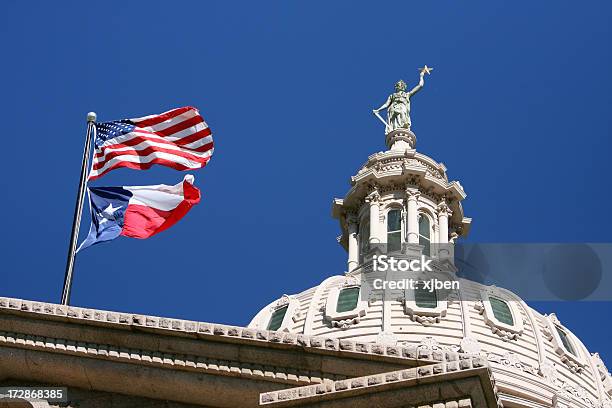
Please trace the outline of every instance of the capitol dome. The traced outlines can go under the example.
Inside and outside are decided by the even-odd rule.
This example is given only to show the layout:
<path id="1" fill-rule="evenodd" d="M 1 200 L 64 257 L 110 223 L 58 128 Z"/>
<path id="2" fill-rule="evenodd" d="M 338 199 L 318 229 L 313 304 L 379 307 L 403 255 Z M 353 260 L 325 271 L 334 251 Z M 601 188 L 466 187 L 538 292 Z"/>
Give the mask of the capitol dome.
<path id="1" fill-rule="evenodd" d="M 464 215 L 461 201 L 467 197 L 461 184 L 448 178 L 446 166 L 415 150 L 416 136 L 408 129 L 397 129 L 387 133 L 387 151 L 373 154 L 351 179 L 351 188 L 343 199 L 334 199 L 331 213 L 339 222 L 342 233 L 337 240 L 348 253 L 347 273 L 327 278 L 319 285 L 297 294 L 281 296 L 263 308 L 249 324 L 250 328 L 270 330 L 367 343 L 382 343 L 486 356 L 504 407 L 612 407 L 612 379 L 599 355 L 588 350 L 576 335 L 566 328 L 555 314 L 544 315 L 531 308 L 518 296 L 508 290 L 457 277 L 452 254 L 455 241 L 468 234 L 472 220 Z M 372 267 L 372 256 L 381 253 L 380 246 L 404 259 L 417 259 L 423 255 L 432 261 L 433 276 L 457 281 L 461 284 L 447 296 L 431 295 L 418 290 L 365 290 L 379 274 Z"/>

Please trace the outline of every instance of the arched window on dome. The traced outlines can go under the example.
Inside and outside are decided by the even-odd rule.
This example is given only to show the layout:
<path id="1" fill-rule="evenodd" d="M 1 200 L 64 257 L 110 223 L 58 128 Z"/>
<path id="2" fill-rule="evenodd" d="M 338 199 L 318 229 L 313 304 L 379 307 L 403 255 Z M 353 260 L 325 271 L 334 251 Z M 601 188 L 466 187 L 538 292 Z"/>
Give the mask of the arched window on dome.
<path id="1" fill-rule="evenodd" d="M 544 320 L 547 326 L 544 331 L 545 335 L 551 343 L 556 354 L 560 357 L 561 361 L 567 365 L 572 372 L 581 372 L 586 367 L 588 367 L 590 355 L 581 342 L 566 328 L 562 324 L 553 312 L 549 315 L 545 315 Z"/>
<path id="2" fill-rule="evenodd" d="M 423 282 L 419 282 L 416 286 L 414 290 L 414 300 L 416 305 L 420 308 L 431 309 L 435 309 L 438 304 L 437 294 L 436 290 L 430 290 L 426 288 Z"/>
<path id="3" fill-rule="evenodd" d="M 270 318 L 269 322 L 267 326 L 267 330 L 271 330 L 274 331 L 278 330 L 281 326 L 288 309 L 288 306 L 283 306 L 283 307 L 276 309 L 272 314 Z"/>
<path id="4" fill-rule="evenodd" d="M 331 327 L 338 327 L 342 329 L 347 329 L 359 323 L 362 317 L 366 315 L 366 310 L 368 306 L 367 300 L 361 298 L 360 293 L 361 288 L 359 280 L 354 277 L 346 277 L 344 281 L 334 285 L 330 288 L 324 308 L 324 320 L 328 322 Z"/>
<path id="5" fill-rule="evenodd" d="M 350 287 L 340 290 L 338 295 L 338 299 L 336 305 L 336 312 L 341 313 L 351 311 L 357 307 L 359 298 L 360 287 Z"/>
<path id="6" fill-rule="evenodd" d="M 431 223 L 429 217 L 422 213 L 421 213 L 419 217 L 419 245 L 423 246 L 423 254 L 430 257 L 431 249 Z"/>
<path id="7" fill-rule="evenodd" d="M 397 209 L 393 209 L 387 212 L 387 252 L 393 252 L 401 250 L 401 210 Z"/>
<path id="8" fill-rule="evenodd" d="M 514 295 L 509 292 L 499 288 L 493 287 L 484 287 L 480 292 L 482 302 L 475 302 L 474 306 L 480 313 L 483 316 L 485 324 L 489 326 L 492 332 L 500 337 L 505 341 L 518 340 L 523 333 L 525 328 L 523 312 L 519 306 L 520 302 L 511 300 Z"/>
<path id="9" fill-rule="evenodd" d="M 563 329 L 557 325 L 555 325 L 555 328 L 563 346 L 567 352 L 571 353 L 572 355 L 577 356 L 577 354 L 571 340 L 570 339 L 568 333 Z"/>
<path id="10" fill-rule="evenodd" d="M 369 250 L 370 225 L 368 219 L 363 219 L 359 225 L 359 229 L 360 263 L 364 262 L 365 257 Z"/>
<path id="11" fill-rule="evenodd" d="M 489 300 L 494 317 L 499 321 L 510 326 L 514 326 L 514 320 L 512 312 L 507 302 L 503 300 L 493 296 L 489 296 Z"/>
<path id="12" fill-rule="evenodd" d="M 447 315 L 448 305 L 447 299 L 439 294 L 435 289 L 433 291 L 428 288 L 423 281 L 419 281 L 413 288 L 406 288 L 404 292 L 404 311 L 411 319 L 424 325 L 428 325 L 438 323 Z M 427 276 L 422 277 L 427 278 Z"/>

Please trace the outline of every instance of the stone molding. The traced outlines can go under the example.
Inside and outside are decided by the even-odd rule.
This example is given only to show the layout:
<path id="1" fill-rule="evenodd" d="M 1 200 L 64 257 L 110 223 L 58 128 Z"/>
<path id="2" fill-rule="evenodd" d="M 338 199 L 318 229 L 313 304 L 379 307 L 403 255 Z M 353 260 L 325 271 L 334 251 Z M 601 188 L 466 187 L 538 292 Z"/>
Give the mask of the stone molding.
<path id="1" fill-rule="evenodd" d="M 195 371 L 213 373 L 217 375 L 264 377 L 269 381 L 294 384 L 299 383 L 318 383 L 322 382 L 323 373 L 300 371 L 289 372 L 285 369 L 271 365 L 247 364 L 235 361 L 172 353 L 150 352 L 146 350 L 117 347 L 115 345 L 79 342 L 63 339 L 29 335 L 18 333 L 0 331 L 0 346 L 4 346 L 40 350 L 78 356 L 100 358 L 121 362 L 125 362 L 169 368 L 177 370 Z"/>
<path id="2" fill-rule="evenodd" d="M 413 383 L 421 379 L 438 375 L 478 369 L 484 370 L 494 384 L 494 381 L 485 358 L 462 355 L 460 359 L 416 368 L 388 372 L 379 374 L 336 381 L 327 381 L 322 384 L 311 386 L 306 386 L 260 394 L 260 405 L 267 405 L 287 401 L 313 399 L 325 395 L 359 389 L 360 390 L 382 386 L 386 384 L 408 382 Z M 470 399 L 458 401 L 462 404 L 454 407 L 471 407 Z M 494 392 L 499 405 L 500 404 L 495 387 Z M 444 408 L 446 405 L 433 404 Z"/>
<path id="3" fill-rule="evenodd" d="M 322 337 L 217 324 L 126 313 L 121 313 L 10 298 L 0 297 L 0 314 L 4 312 L 33 315 L 41 318 L 60 319 L 64 321 L 90 325 L 101 325 L 111 327 L 132 327 L 162 334 L 181 337 L 190 336 L 211 336 L 219 341 L 262 342 L 287 346 L 297 346 L 333 352 L 338 351 L 399 359 L 417 360 L 418 359 L 432 361 L 434 356 L 420 353 L 417 357 L 416 346 L 393 346 L 326 337 Z M 4 344 L 25 345 L 59 351 L 62 347 L 46 346 L 46 338 L 38 338 L 25 334 L 11 333 L 18 337 L 8 336 L 15 341 L 7 339 L 7 334 L 4 334 Z M 73 345 L 76 352 L 89 352 L 93 354 L 95 347 L 88 351 L 87 343 Z M 67 351 L 72 351 L 72 347 Z"/>

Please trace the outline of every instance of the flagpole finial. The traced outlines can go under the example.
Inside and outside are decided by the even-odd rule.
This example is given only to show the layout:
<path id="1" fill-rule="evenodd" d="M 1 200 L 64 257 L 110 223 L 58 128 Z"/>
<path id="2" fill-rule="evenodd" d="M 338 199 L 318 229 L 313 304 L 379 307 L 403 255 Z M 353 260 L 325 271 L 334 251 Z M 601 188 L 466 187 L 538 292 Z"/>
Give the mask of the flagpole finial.
<path id="1" fill-rule="evenodd" d="M 87 122 L 95 122 L 97 118 L 97 114 L 94 112 L 89 112 L 87 115 Z"/>

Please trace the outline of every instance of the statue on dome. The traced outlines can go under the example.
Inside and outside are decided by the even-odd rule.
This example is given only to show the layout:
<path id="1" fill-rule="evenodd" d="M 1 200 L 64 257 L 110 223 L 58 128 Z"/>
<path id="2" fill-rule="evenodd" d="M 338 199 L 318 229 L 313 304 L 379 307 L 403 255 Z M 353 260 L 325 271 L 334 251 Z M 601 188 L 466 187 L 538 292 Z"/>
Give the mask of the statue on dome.
<path id="1" fill-rule="evenodd" d="M 420 79 L 418 84 L 410 91 L 406 93 L 406 84 L 403 80 L 399 80 L 395 85 L 395 92 L 389 96 L 384 104 L 373 112 L 385 125 L 385 133 L 387 134 L 398 129 L 405 129 L 410 130 L 411 125 L 410 112 L 410 98 L 424 87 L 424 75 L 429 74 L 434 69 L 426 65 L 420 69 Z M 387 120 L 383 119 L 378 112 L 387 108 Z"/>

